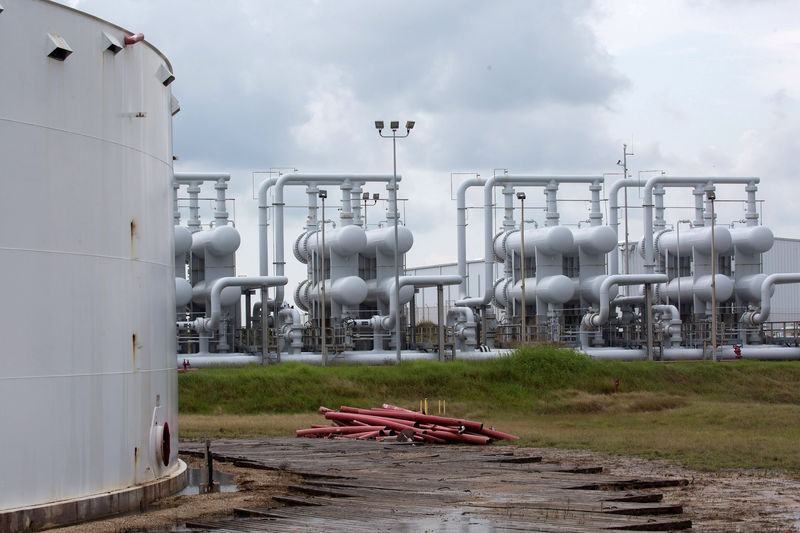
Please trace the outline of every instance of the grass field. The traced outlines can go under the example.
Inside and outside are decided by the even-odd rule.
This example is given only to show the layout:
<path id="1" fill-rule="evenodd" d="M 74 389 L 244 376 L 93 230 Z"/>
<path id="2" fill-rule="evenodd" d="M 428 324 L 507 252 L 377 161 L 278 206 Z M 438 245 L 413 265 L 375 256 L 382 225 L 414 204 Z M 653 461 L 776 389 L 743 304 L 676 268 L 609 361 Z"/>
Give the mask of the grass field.
<path id="1" fill-rule="evenodd" d="M 440 399 L 447 400 L 447 415 L 479 420 L 520 437 L 519 445 L 578 448 L 664 459 L 701 470 L 738 469 L 778 469 L 800 474 L 800 364 L 788 362 L 664 363 L 594 361 L 574 352 L 550 347 L 525 347 L 508 357 L 478 362 L 431 363 L 419 362 L 383 367 L 343 366 L 325 368 L 294 364 L 236 369 L 204 370 L 179 376 L 181 437 L 246 437 L 295 435 L 293 430 L 325 421 L 315 410 L 321 405 L 371 407 L 385 402 L 416 408 L 421 398 L 429 398 L 429 408 Z M 614 394 L 614 379 L 620 379 L 619 394 Z"/>

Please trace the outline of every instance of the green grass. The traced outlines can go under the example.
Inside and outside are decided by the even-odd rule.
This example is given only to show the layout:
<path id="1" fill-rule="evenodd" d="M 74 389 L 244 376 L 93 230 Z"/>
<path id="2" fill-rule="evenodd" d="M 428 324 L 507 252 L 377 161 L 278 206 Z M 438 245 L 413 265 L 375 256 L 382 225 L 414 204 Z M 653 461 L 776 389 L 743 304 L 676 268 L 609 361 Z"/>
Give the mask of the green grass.
<path id="1" fill-rule="evenodd" d="M 334 408 L 344 405 L 367 407 L 387 402 L 415 408 L 421 398 L 446 399 L 448 415 L 477 419 L 521 436 L 521 445 L 571 447 L 665 459 L 705 470 L 736 468 L 783 469 L 800 474 L 800 422 L 800 363 L 786 362 L 661 363 L 596 361 L 569 350 L 543 346 L 521 348 L 510 356 L 487 361 L 446 363 L 416 362 L 384 367 L 351 366 L 317 367 L 295 364 L 237 369 L 208 369 L 179 376 L 181 436 L 225 436 L 292 435 L 293 429 L 324 421 L 315 413 L 320 404 Z M 613 394 L 615 378 L 620 380 L 620 394 Z"/>

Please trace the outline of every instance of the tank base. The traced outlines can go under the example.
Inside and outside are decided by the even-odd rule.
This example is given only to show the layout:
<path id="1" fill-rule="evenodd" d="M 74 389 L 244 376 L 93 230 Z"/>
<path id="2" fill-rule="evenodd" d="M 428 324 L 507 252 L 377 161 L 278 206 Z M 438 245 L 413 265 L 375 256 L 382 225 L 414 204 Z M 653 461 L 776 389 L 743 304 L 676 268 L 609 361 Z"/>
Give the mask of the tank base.
<path id="1" fill-rule="evenodd" d="M 188 484 L 188 470 L 185 462 L 178 460 L 177 468 L 171 475 L 143 484 L 115 491 L 95 494 L 78 498 L 47 503 L 42 505 L 0 511 L 0 531 L 12 533 L 26 531 L 33 531 L 79 523 L 100 518 L 126 513 L 146 510 L 148 503 L 175 493 L 181 490 Z"/>

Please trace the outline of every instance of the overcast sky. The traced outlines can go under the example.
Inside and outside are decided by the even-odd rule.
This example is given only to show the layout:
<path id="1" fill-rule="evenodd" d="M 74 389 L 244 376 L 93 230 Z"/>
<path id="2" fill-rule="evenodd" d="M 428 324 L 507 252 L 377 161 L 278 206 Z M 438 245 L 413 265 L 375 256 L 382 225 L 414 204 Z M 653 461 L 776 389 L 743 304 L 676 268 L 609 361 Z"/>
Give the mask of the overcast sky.
<path id="1" fill-rule="evenodd" d="M 489 177 L 496 169 L 535 174 L 616 173 L 624 142 L 634 154 L 629 160 L 632 177 L 662 169 L 671 175 L 737 175 L 762 177 L 758 198 L 764 199 L 764 220 L 778 236 L 800 238 L 796 221 L 800 157 L 800 4 L 792 0 L 548 1 L 349 1 L 67 0 L 63 2 L 140 33 L 170 59 L 177 79 L 171 87 L 183 110 L 173 119 L 176 171 L 231 171 L 237 224 L 244 237 L 238 257 L 239 274 L 257 274 L 256 204 L 252 197 L 252 171 L 286 167 L 318 172 L 391 173 L 391 142 L 377 138 L 373 120 L 417 120 L 410 138 L 398 142 L 398 172 L 403 175 L 400 196 L 410 198 L 405 211 L 416 241 L 407 261 L 410 266 L 455 261 L 455 206 L 450 190 L 469 172 Z M 562 223 L 574 223 L 587 217 L 587 203 L 563 203 Z M 721 224 L 744 217 L 741 202 L 720 207 Z M 306 213 L 294 209 L 286 241 L 291 244 Z M 679 190 L 666 197 L 669 205 L 692 205 L 691 194 Z M 742 188 L 720 188 L 718 199 L 743 198 Z M 563 198 L 587 198 L 586 189 L 563 187 Z M 544 205 L 541 191 L 531 190 L 525 207 Z M 468 257 L 482 257 L 482 241 L 470 239 Z M 289 255 L 287 270 L 297 280 L 305 271 Z M 471 210 L 471 231 L 480 232 L 480 212 Z M 638 211 L 631 214 L 631 236 L 639 235 Z M 480 192 L 471 190 L 469 204 L 480 204 Z M 630 205 L 640 205 L 639 194 L 633 190 Z M 527 218 L 544 219 L 541 211 L 534 210 Z M 377 221 L 378 207 L 370 210 L 370 222 Z"/>

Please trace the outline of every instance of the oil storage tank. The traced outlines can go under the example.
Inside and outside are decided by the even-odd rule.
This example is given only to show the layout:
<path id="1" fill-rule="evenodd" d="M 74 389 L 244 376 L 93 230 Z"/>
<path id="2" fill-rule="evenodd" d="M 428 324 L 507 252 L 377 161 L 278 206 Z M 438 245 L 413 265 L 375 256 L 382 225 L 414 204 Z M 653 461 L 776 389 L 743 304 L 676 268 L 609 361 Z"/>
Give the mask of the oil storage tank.
<path id="1" fill-rule="evenodd" d="M 146 501 L 182 487 L 186 465 L 177 459 L 177 389 L 174 318 L 175 298 L 172 210 L 172 115 L 177 106 L 169 86 L 174 78 L 169 61 L 142 36 L 76 10 L 47 0 L 0 0 L 0 6 L 0 201 L 0 278 L 3 282 L 0 328 L 0 422 L 3 428 L 0 461 L 0 531 L 14 531 L 140 508 Z"/>

